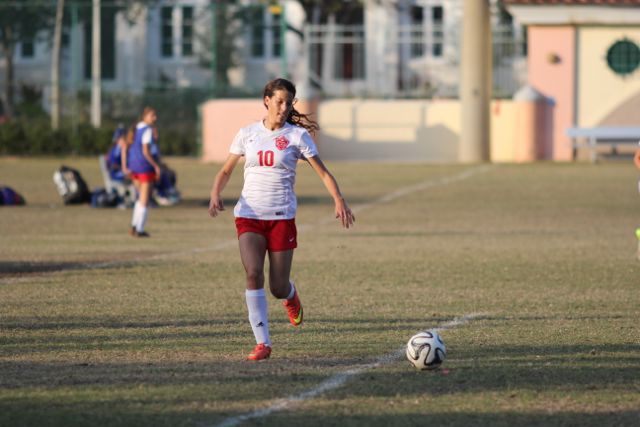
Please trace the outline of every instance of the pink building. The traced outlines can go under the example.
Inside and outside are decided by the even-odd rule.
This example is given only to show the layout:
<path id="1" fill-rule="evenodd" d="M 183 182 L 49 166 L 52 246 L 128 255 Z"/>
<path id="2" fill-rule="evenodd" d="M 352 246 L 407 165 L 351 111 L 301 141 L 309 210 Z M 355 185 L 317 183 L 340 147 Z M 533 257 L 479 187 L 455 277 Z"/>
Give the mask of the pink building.
<path id="1" fill-rule="evenodd" d="M 527 27 L 528 51 L 528 83 L 555 101 L 555 111 L 553 137 L 553 160 L 572 160 L 571 140 L 565 135 L 568 127 L 623 126 L 640 126 L 640 21 L 640 0 L 503 0 L 515 20 Z"/>

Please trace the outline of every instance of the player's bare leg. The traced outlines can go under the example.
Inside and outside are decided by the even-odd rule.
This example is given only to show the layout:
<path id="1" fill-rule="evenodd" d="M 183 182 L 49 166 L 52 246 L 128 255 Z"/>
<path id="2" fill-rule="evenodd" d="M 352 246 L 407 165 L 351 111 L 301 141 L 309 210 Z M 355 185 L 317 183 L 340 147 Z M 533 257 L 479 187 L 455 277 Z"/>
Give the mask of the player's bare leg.
<path id="1" fill-rule="evenodd" d="M 271 292 L 276 298 L 281 299 L 287 298 L 291 290 L 290 279 L 290 273 L 292 264 L 294 249 L 274 252 L 270 251 L 268 252 L 270 265 L 269 272 L 269 284 Z"/>
<path id="2" fill-rule="evenodd" d="M 259 234 L 250 232 L 245 232 L 239 236 L 239 244 L 241 260 L 245 270 L 246 276 L 246 289 L 253 290 L 262 289 L 264 286 L 264 263 L 267 250 L 267 243 L 265 237 Z"/>
<path id="3" fill-rule="evenodd" d="M 266 239 L 262 235 L 255 233 L 247 232 L 239 235 L 239 243 L 241 259 L 246 273 L 246 289 L 245 294 L 247 306 L 249 314 L 249 319 L 257 344 L 247 358 L 249 360 L 257 361 L 269 358 L 271 351 L 271 345 L 269 333 L 268 316 L 268 307 L 264 287 L 264 263 L 266 251 Z"/>

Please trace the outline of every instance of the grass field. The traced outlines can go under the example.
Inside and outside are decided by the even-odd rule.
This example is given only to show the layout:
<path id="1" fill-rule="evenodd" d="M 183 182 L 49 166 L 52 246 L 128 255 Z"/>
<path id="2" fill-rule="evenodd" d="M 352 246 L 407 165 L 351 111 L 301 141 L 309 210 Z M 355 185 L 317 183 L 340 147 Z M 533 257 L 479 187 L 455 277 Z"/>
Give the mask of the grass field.
<path id="1" fill-rule="evenodd" d="M 297 188 L 300 203 L 297 221 L 300 233 L 293 271 L 305 309 L 305 325 L 290 328 L 280 302 L 270 298 L 270 318 L 274 351 L 270 360 L 259 364 L 243 361 L 254 344 L 244 305 L 243 278 L 230 208 L 242 185 L 241 170 L 237 170 L 225 194 L 229 210 L 216 220 L 207 217 L 206 206 L 210 184 L 218 167 L 187 159 L 171 159 L 185 201 L 179 206 L 151 210 L 149 220 L 150 239 L 133 239 L 127 235 L 130 211 L 62 206 L 50 176 L 63 163 L 79 168 L 93 188 L 101 184 L 95 159 L 0 159 L 0 184 L 10 185 L 26 196 L 28 207 L 0 208 L 0 426 L 211 426 L 218 425 L 393 426 L 426 425 L 465 426 L 537 425 L 552 426 L 640 426 L 640 268 L 633 231 L 640 223 L 640 205 L 634 168 L 630 163 L 457 166 L 362 164 L 329 164 L 357 216 L 356 228 L 343 231 L 332 218 L 332 204 L 320 182 L 307 165 L 300 165 Z M 398 353 L 412 334 L 472 313 L 482 316 L 442 331 L 449 355 L 442 370 L 419 373 Z"/>

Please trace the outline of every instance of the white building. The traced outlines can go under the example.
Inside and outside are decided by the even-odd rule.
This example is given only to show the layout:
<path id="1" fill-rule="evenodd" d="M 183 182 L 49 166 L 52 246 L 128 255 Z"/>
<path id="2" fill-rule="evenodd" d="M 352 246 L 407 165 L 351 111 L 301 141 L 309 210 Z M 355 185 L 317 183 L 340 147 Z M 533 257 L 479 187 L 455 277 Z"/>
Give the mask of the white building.
<path id="1" fill-rule="evenodd" d="M 182 88 L 209 88 L 213 86 L 212 43 L 217 47 L 213 64 L 227 63 L 225 77 L 236 92 L 256 93 L 270 77 L 287 75 L 306 91 L 306 81 L 329 96 L 421 97 L 430 96 L 456 96 L 457 90 L 462 0 L 364 0 L 361 21 L 347 26 L 339 25 L 331 17 L 321 25 L 306 25 L 305 11 L 296 0 L 281 1 L 281 7 L 268 7 L 265 2 L 245 0 L 243 13 L 229 7 L 226 17 L 214 16 L 209 0 L 161 0 L 149 7 L 137 5 L 125 10 L 116 10 L 104 5 L 102 11 L 102 79 L 104 92 L 142 93 L 145 89 L 157 87 Z M 91 74 L 91 22 L 82 18 L 91 5 L 73 10 L 73 3 L 66 11 L 77 24 L 65 33 L 61 63 L 63 91 L 89 88 Z M 17 46 L 14 59 L 16 83 L 42 87 L 48 93 L 50 77 L 50 41 L 37 40 Z M 211 33 L 214 27 L 225 30 L 225 34 Z M 218 89 L 225 82 L 217 80 Z M 0 78 L 6 74 L 0 67 Z"/>

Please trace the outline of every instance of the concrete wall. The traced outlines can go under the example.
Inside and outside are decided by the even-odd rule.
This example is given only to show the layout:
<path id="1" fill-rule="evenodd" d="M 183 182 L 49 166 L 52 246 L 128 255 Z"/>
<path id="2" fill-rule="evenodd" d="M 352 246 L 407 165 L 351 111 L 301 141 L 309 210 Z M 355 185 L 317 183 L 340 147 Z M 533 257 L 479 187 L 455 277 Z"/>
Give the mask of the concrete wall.
<path id="1" fill-rule="evenodd" d="M 321 128 L 316 140 L 322 158 L 326 160 L 449 163 L 457 163 L 461 123 L 460 103 L 456 100 L 381 100 L 329 100 L 316 104 L 300 102 L 295 106 L 302 112 L 308 113 L 316 111 L 316 116 Z M 551 157 L 549 137 L 545 136 L 544 129 L 553 124 L 545 115 L 549 110 L 530 103 L 499 100 L 491 104 L 491 159 L 495 162 L 522 162 Z M 222 162 L 228 156 L 228 147 L 239 128 L 264 117 L 265 111 L 260 100 L 251 99 L 247 100 L 212 100 L 202 105 L 203 161 Z"/>
<path id="2" fill-rule="evenodd" d="M 211 100 L 206 102 L 201 105 L 202 155 L 202 159 L 207 162 L 223 162 L 227 157 L 229 147 L 234 137 L 240 128 L 260 119 L 264 116 L 265 108 L 259 100 L 242 100 L 244 99 L 232 100 Z"/>
<path id="3" fill-rule="evenodd" d="M 627 111 L 620 110 L 621 106 L 640 95 L 640 68 L 636 69 L 633 73 L 623 76 L 617 74 L 609 68 L 606 58 L 608 49 L 617 41 L 627 38 L 640 45 L 640 27 L 636 26 L 626 27 L 583 27 L 579 28 L 578 61 L 578 68 L 580 72 L 578 81 L 577 112 L 577 125 L 585 127 L 596 126 L 602 123 L 613 111 L 618 110 L 617 117 L 624 115 L 629 121 L 617 120 L 620 125 L 636 126 L 640 125 L 640 115 L 636 104 L 630 104 Z"/>
<path id="4" fill-rule="evenodd" d="M 437 101 L 433 102 L 418 100 L 390 101 L 362 100 L 331 100 L 320 103 L 318 110 L 318 116 L 322 131 L 318 138 L 321 155 L 328 160 L 407 161 L 457 162 L 460 130 L 460 106 L 458 101 Z"/>
<path id="5" fill-rule="evenodd" d="M 516 136 L 516 114 L 515 103 L 511 101 L 498 100 L 494 100 L 491 105 L 490 120 L 490 132 L 491 138 L 490 155 L 493 162 L 510 162 L 514 161 L 516 152 L 515 146 Z"/>

